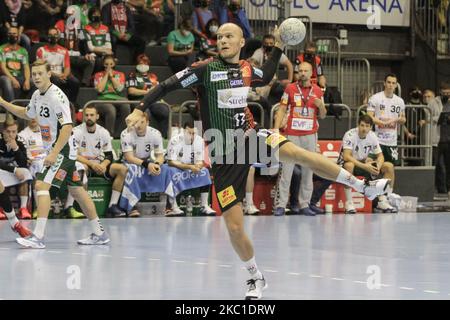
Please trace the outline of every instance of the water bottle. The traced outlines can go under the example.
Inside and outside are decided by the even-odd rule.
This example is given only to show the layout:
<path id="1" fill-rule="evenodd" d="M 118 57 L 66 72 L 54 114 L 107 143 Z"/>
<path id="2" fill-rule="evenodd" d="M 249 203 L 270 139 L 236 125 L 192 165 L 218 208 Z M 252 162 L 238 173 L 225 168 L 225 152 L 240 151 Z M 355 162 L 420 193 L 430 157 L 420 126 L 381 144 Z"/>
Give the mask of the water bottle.
<path id="1" fill-rule="evenodd" d="M 190 194 L 186 199 L 186 204 L 187 216 L 192 216 L 193 210 L 192 196 Z"/>

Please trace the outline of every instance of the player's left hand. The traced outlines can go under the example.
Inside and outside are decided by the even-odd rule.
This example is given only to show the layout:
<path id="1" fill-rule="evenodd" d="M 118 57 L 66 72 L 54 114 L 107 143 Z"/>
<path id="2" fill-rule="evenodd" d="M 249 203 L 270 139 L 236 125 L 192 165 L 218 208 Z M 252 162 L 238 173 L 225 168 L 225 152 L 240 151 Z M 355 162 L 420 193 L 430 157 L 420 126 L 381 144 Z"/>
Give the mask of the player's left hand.
<path id="1" fill-rule="evenodd" d="M 56 161 L 57 155 L 52 152 L 44 159 L 44 165 L 45 167 L 49 167 L 53 165 Z"/>
<path id="2" fill-rule="evenodd" d="M 144 113 L 140 110 L 135 108 L 132 113 L 127 116 L 126 119 L 127 128 L 134 127 L 136 123 L 140 120 Z"/>

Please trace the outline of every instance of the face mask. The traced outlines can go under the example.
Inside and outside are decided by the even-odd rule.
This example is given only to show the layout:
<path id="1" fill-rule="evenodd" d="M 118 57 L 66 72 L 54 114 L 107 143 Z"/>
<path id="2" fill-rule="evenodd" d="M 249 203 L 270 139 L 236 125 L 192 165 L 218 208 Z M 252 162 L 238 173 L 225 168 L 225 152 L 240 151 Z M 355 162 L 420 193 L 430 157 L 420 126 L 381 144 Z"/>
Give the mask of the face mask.
<path id="1" fill-rule="evenodd" d="M 234 13 L 235 13 L 239 10 L 239 6 L 238 5 L 233 3 L 234 4 L 230 4 L 229 6 L 229 10 Z"/>
<path id="2" fill-rule="evenodd" d="M 149 69 L 149 65 L 145 64 L 139 64 L 136 66 L 136 70 L 140 73 L 147 73 Z"/>
<path id="3" fill-rule="evenodd" d="M 419 100 L 421 96 L 421 93 L 419 91 L 415 91 L 411 93 L 411 98 L 415 100 Z"/>
<path id="4" fill-rule="evenodd" d="M 265 51 L 265 52 L 270 53 L 271 52 L 273 47 L 271 46 L 263 46 L 263 47 Z"/>
<path id="5" fill-rule="evenodd" d="M 310 61 L 310 62 L 314 61 L 314 54 L 310 53 L 305 53 L 304 56 L 305 61 Z"/>
<path id="6" fill-rule="evenodd" d="M 8 36 L 8 43 L 13 45 L 17 43 L 18 41 L 18 37 L 16 36 Z"/>
<path id="7" fill-rule="evenodd" d="M 450 97 L 445 95 L 441 97 L 442 103 L 445 104 L 448 102 L 449 98 Z"/>
<path id="8" fill-rule="evenodd" d="M 209 27 L 209 31 L 212 33 L 216 33 L 218 30 L 218 26 L 214 25 L 213 25 Z"/>
<path id="9" fill-rule="evenodd" d="M 50 44 L 54 45 L 57 44 L 58 38 L 59 37 L 53 36 L 49 36 L 48 40 Z"/>
<path id="10" fill-rule="evenodd" d="M 92 16 L 92 21 L 93 23 L 97 23 L 100 22 L 100 16 Z"/>

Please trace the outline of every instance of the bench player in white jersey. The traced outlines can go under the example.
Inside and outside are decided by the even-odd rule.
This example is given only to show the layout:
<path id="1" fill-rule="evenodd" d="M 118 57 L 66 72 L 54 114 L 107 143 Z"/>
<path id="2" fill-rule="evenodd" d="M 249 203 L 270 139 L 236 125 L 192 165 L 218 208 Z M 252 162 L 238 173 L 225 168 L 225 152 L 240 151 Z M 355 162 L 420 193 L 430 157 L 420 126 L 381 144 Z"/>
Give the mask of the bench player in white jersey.
<path id="1" fill-rule="evenodd" d="M 369 98 L 367 110 L 367 114 L 372 117 L 375 127 L 375 132 L 379 140 L 380 144 L 385 160 L 390 162 L 395 165 L 399 165 L 400 164 L 398 156 L 397 141 L 397 131 L 399 127 L 398 125 L 402 125 L 406 122 L 404 101 L 401 97 L 397 96 L 394 92 L 397 87 L 397 77 L 393 74 L 389 74 L 385 77 L 384 86 L 384 91 L 375 94 Z"/>
<path id="2" fill-rule="evenodd" d="M 134 128 L 126 129 L 122 131 L 120 139 L 123 156 L 123 160 L 128 163 L 138 165 L 148 169 L 150 175 L 158 176 L 161 172 L 161 165 L 164 161 L 163 144 L 162 134 L 156 129 L 149 126 L 149 118 L 146 112 L 140 119 Z M 135 207 L 130 214 L 131 217 L 139 216 L 140 214 Z M 152 156 L 152 151 L 154 154 L 154 160 Z"/>
<path id="3" fill-rule="evenodd" d="M 371 129 L 373 125 L 372 117 L 363 114 L 358 121 L 358 127 L 349 130 L 344 134 L 340 155 L 338 161 L 346 170 L 356 176 L 363 176 L 367 179 L 375 179 L 380 175 L 384 178 L 390 179 L 394 184 L 394 167 L 392 163 L 385 161 L 377 136 Z M 391 206 L 385 194 L 378 196 L 378 204 L 376 209 L 386 213 L 393 213 L 397 212 L 395 208 Z M 349 187 L 345 186 L 345 193 L 346 197 L 345 212 L 349 214 L 355 214 L 356 210 L 352 200 L 352 191 Z"/>
<path id="4" fill-rule="evenodd" d="M 84 122 L 80 125 L 74 128 L 74 138 L 78 148 L 78 152 L 77 161 L 82 163 L 84 173 L 88 178 L 93 177 L 102 177 L 112 182 L 112 195 L 107 211 L 107 215 L 112 217 L 125 216 L 125 212 L 117 206 L 127 173 L 127 167 L 121 164 L 113 163 L 113 159 L 112 146 L 111 142 L 112 138 L 109 132 L 103 127 L 97 124 L 99 117 L 96 107 L 92 105 L 84 108 L 83 113 L 83 118 Z"/>
<path id="5" fill-rule="evenodd" d="M 97 216 L 95 206 L 88 194 L 81 186 L 81 179 L 75 167 L 76 148 L 72 134 L 72 122 L 68 98 L 60 89 L 50 82 L 51 73 L 50 68 L 45 61 L 37 60 L 32 66 L 32 78 L 34 85 L 38 88 L 33 94 L 29 104 L 26 108 L 10 104 L 0 97 L 0 105 L 13 114 L 21 118 L 28 119 L 38 118 L 42 138 L 47 155 L 44 161 L 44 168 L 37 176 L 36 188 L 38 199 L 38 218 L 33 234 L 28 237 L 15 239 L 23 247 L 41 249 L 46 247 L 43 241 L 50 206 L 50 191 L 51 186 L 60 187 L 64 184 L 68 184 L 68 189 L 78 202 L 89 219 L 93 232 L 88 238 L 78 241 L 78 244 L 84 245 L 107 244 L 110 240 Z"/>
<path id="6" fill-rule="evenodd" d="M 167 157 L 169 165 L 182 170 L 190 170 L 194 173 L 198 173 L 204 166 L 204 141 L 201 136 L 197 135 L 192 121 L 184 123 L 183 129 L 184 128 L 183 132 L 170 139 L 167 150 Z M 213 216 L 217 213 L 209 206 L 208 202 L 209 190 L 210 186 L 208 185 L 200 188 L 201 198 L 201 204 L 200 213 L 204 215 L 209 215 Z M 172 210 L 176 213 L 182 212 L 179 208 L 176 202 L 176 199 L 173 199 L 173 205 Z"/>

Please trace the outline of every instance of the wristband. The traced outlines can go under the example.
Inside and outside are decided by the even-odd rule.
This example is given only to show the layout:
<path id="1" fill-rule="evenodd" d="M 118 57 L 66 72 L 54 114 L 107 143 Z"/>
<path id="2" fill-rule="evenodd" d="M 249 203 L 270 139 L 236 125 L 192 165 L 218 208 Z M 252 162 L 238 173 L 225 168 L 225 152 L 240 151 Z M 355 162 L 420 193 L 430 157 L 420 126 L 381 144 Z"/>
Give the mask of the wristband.
<path id="1" fill-rule="evenodd" d="M 141 165 L 143 167 L 146 169 L 149 167 L 147 166 L 151 163 L 147 160 L 144 160 Z"/>

